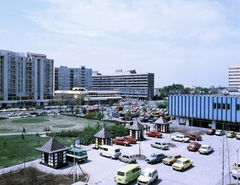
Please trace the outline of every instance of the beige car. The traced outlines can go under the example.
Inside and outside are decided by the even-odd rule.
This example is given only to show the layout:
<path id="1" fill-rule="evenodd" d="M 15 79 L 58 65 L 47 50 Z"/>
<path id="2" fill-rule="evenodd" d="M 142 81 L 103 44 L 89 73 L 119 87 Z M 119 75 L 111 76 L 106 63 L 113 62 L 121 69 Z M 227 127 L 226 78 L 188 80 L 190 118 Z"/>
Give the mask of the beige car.
<path id="1" fill-rule="evenodd" d="M 174 154 L 176 153 L 172 154 L 171 154 L 167 156 L 167 157 L 163 159 L 163 163 L 166 165 L 171 165 L 176 162 L 177 159 L 182 158 L 184 157 L 179 154 Z"/>
<path id="2" fill-rule="evenodd" d="M 240 140 L 240 133 L 236 133 L 236 136 L 235 136 L 237 140 Z"/>
<path id="3" fill-rule="evenodd" d="M 194 162 L 186 158 L 179 158 L 172 166 L 173 170 L 184 171 L 186 169 L 191 167 L 193 163 Z"/>
<path id="4" fill-rule="evenodd" d="M 229 131 L 226 135 L 226 137 L 230 138 L 234 138 L 236 135 L 237 134 L 233 131 Z"/>
<path id="5" fill-rule="evenodd" d="M 171 140 L 175 141 L 184 142 L 189 142 L 190 140 L 191 139 L 184 135 L 177 135 L 172 137 L 171 136 Z"/>

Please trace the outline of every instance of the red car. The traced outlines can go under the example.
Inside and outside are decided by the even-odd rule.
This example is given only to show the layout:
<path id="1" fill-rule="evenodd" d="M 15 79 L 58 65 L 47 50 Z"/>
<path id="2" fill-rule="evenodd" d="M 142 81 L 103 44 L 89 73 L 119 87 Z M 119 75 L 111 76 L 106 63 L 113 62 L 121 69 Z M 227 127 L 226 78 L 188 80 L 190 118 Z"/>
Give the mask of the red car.
<path id="1" fill-rule="evenodd" d="M 206 132 L 207 135 L 214 135 L 216 131 L 215 129 L 211 128 L 209 128 Z"/>
<path id="2" fill-rule="evenodd" d="M 202 139 L 201 135 L 195 134 L 191 134 L 189 135 L 185 135 L 190 138 L 190 140 L 198 141 L 202 141 Z"/>
<path id="3" fill-rule="evenodd" d="M 112 140 L 112 143 L 115 144 L 119 145 L 128 146 L 132 143 L 131 142 L 122 138 L 116 138 Z"/>
<path id="4" fill-rule="evenodd" d="M 123 136 L 123 140 L 124 139 L 131 142 L 131 144 L 135 144 L 137 140 L 135 139 L 131 136 Z"/>
<path id="5" fill-rule="evenodd" d="M 201 146 L 201 144 L 197 142 L 191 142 L 187 147 L 188 150 L 191 151 L 197 151 Z"/>
<path id="6" fill-rule="evenodd" d="M 146 132 L 146 135 L 150 137 L 158 137 L 158 138 L 162 137 L 162 133 L 161 133 L 157 131 L 148 131 L 150 132 Z"/>

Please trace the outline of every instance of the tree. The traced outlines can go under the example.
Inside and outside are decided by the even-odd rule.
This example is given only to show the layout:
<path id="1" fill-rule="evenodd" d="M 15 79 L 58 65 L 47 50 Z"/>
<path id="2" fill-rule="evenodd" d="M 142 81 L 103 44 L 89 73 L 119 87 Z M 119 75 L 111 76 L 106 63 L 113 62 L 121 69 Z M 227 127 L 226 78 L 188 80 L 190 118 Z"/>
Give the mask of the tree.
<path id="1" fill-rule="evenodd" d="M 113 106 L 113 101 L 111 99 L 109 102 L 109 106 Z"/>

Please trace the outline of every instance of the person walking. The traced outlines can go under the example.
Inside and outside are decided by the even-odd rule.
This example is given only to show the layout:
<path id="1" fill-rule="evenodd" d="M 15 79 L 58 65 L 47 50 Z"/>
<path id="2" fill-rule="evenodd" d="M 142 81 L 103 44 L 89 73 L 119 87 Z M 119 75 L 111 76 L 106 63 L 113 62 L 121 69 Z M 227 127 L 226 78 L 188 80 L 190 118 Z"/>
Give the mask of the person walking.
<path id="1" fill-rule="evenodd" d="M 22 134 L 25 133 L 26 135 L 26 131 L 24 127 L 23 128 Z"/>

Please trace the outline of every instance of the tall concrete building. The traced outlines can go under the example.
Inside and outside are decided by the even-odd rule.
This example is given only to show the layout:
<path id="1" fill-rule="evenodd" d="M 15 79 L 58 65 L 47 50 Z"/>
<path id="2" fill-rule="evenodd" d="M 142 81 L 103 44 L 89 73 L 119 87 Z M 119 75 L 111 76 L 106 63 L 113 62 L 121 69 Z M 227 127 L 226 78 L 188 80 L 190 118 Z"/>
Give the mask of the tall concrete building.
<path id="1" fill-rule="evenodd" d="M 0 108 L 13 107 L 35 106 L 39 106 L 48 105 L 49 101 L 53 100 L 53 92 L 54 94 L 53 85 L 53 81 L 54 59 L 48 59 L 46 55 L 42 54 L 32 53 L 28 52 L 24 53 L 14 52 L 6 50 L 0 50 Z"/>
<path id="2" fill-rule="evenodd" d="M 85 88 L 89 90 L 92 89 L 92 69 L 88 69 L 84 67 L 86 66 L 82 66 L 78 68 L 69 68 L 65 66 L 61 66 L 59 67 L 55 67 L 55 90 L 71 90 L 75 87 L 81 87 Z"/>
<path id="3" fill-rule="evenodd" d="M 93 72 L 92 81 L 92 86 L 93 90 L 100 91 L 105 91 L 110 90 L 115 91 L 124 98 L 131 99 L 129 98 L 148 99 L 152 99 L 154 95 L 154 73 L 139 73 L 139 74 L 134 70 L 124 71 L 120 70 L 116 70 L 113 74 L 109 75 L 102 75 L 102 74 L 95 71 Z"/>
<path id="4" fill-rule="evenodd" d="M 240 94 L 240 64 L 231 64 L 229 65 L 228 76 L 228 89 L 230 94 Z"/>

